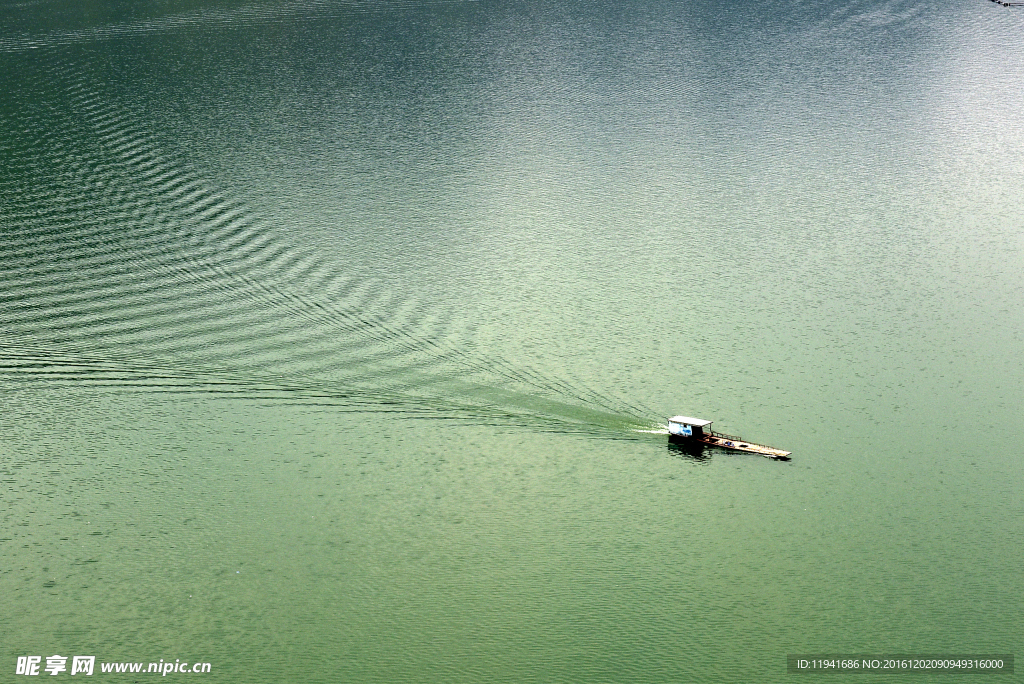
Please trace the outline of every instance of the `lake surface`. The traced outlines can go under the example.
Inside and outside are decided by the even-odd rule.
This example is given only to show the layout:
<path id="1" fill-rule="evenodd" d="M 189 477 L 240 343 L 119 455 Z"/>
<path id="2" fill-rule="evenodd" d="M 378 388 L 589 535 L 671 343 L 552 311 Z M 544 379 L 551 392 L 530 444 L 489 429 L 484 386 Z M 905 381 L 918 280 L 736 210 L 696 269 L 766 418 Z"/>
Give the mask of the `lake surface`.
<path id="1" fill-rule="evenodd" d="M 61 3 L 44 0 L 0 5 L 0 667 L 11 676 L 18 656 L 91 655 L 102 661 L 210 662 L 209 682 L 785 682 L 787 653 L 1022 653 L 1024 303 L 1024 11 L 980 0 L 813 2 L 257 2 Z M 677 412 L 715 420 L 714 428 L 794 452 L 790 463 L 714 450 L 695 455 L 667 445 L 663 422 Z"/>

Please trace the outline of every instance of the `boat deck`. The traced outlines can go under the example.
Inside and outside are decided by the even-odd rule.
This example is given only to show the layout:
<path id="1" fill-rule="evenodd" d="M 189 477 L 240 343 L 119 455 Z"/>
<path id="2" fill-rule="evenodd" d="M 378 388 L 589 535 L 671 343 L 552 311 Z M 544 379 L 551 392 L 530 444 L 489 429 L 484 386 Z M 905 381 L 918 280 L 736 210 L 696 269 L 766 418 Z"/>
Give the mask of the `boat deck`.
<path id="1" fill-rule="evenodd" d="M 786 451 L 760 444 L 753 443 L 734 436 L 709 431 L 709 434 L 694 438 L 703 443 L 728 449 L 753 453 L 779 460 L 787 460 L 791 452 Z"/>

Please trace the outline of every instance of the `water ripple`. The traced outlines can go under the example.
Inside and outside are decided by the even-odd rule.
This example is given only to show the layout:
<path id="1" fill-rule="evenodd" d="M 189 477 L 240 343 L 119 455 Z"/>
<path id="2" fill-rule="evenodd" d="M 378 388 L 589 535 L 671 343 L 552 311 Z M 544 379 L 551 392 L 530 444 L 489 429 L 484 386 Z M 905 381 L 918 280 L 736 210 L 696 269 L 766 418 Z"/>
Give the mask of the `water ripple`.
<path id="1" fill-rule="evenodd" d="M 330 16 L 342 11 L 353 12 L 378 12 L 433 5 L 464 4 L 465 0 L 372 0 L 304 0 L 300 2 L 254 3 L 231 9 L 207 8 L 160 17 L 145 18 L 74 30 L 56 30 L 34 34 L 26 32 L 19 35 L 0 36 L 0 52 L 22 52 L 103 40 L 122 39 L 140 35 L 192 29 L 233 28 L 286 19 L 304 19 L 317 16 Z"/>

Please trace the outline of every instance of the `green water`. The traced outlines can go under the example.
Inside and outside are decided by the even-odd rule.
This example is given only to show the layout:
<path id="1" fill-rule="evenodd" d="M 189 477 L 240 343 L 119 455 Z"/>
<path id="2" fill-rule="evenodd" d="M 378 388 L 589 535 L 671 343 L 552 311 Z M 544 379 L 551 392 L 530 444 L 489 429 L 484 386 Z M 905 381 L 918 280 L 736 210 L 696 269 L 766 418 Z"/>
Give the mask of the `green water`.
<path id="1" fill-rule="evenodd" d="M 13 681 L 18 656 L 95 655 L 98 679 L 135 680 L 99 671 L 99 662 L 208 661 L 209 675 L 167 675 L 223 682 L 788 682 L 787 653 L 1021 654 L 1024 401 L 1023 11 L 980 0 L 740 3 L 194 2 L 140 4 L 2 3 L 0 20 L 0 681 Z M 697 455 L 671 447 L 656 429 L 677 412 L 712 419 L 717 429 L 794 452 L 790 463 L 714 450 Z M 858 676 L 858 681 L 923 681 L 910 675 Z"/>

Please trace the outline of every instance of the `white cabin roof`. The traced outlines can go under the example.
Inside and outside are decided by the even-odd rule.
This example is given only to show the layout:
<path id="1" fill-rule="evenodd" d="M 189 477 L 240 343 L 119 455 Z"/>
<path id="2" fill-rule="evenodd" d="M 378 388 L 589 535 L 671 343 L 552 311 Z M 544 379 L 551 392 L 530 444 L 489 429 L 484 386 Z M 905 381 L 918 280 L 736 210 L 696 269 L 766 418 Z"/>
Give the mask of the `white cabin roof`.
<path id="1" fill-rule="evenodd" d="M 670 418 L 670 422 L 690 425 L 696 427 L 703 427 L 712 423 L 713 421 L 690 417 L 682 416 L 677 416 Z"/>

